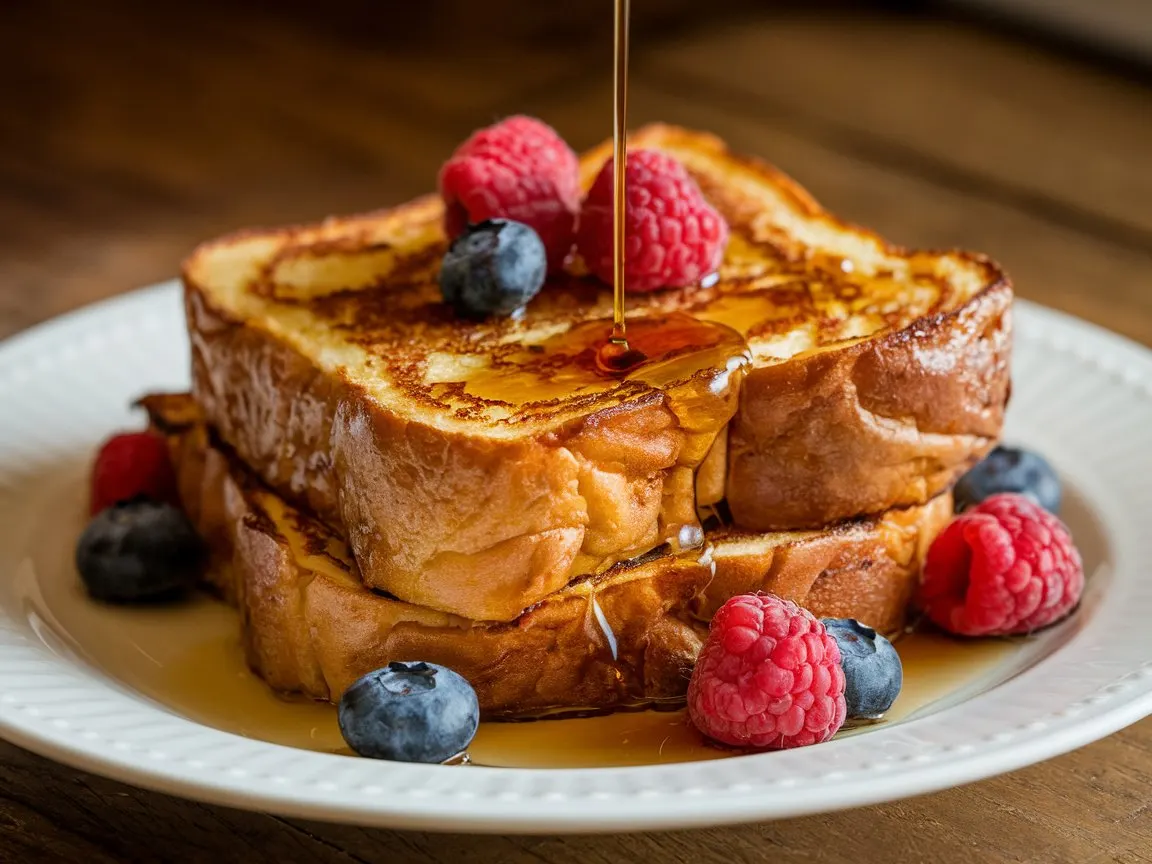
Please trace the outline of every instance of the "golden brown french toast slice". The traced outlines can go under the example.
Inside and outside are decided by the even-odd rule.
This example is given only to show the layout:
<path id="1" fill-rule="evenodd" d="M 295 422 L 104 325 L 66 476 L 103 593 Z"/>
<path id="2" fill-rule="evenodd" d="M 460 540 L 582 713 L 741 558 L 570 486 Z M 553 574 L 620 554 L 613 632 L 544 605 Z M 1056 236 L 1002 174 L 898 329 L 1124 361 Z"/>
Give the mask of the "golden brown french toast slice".
<path id="1" fill-rule="evenodd" d="M 364 587 L 347 545 L 317 521 L 285 503 L 211 442 L 206 426 L 196 421 L 187 396 L 146 398 L 154 426 L 167 434 L 185 508 L 213 552 L 208 581 L 241 611 L 243 639 L 251 668 L 276 689 L 335 701 L 356 678 L 395 659 L 421 659 L 450 666 L 472 682 L 485 717 L 517 717 L 555 711 L 599 710 L 680 700 L 712 612 L 733 594 L 764 589 L 796 601 L 820 616 L 855 617 L 889 634 L 901 628 L 925 547 L 951 515 L 951 497 L 945 494 L 924 506 L 819 531 L 758 535 L 729 532 L 715 534 L 712 564 L 697 557 L 651 556 L 568 585 L 508 622 L 475 621 L 404 602 Z"/>
<path id="2" fill-rule="evenodd" d="M 457 320 L 440 300 L 436 272 L 445 247 L 441 203 L 429 196 L 390 210 L 297 228 L 234 235 L 201 246 L 184 265 L 195 396 L 224 441 L 268 484 L 346 537 L 366 584 L 413 603 L 471 618 L 509 621 L 580 574 L 594 574 L 671 540 L 698 538 L 695 506 L 726 498 L 737 525 L 752 530 L 807 528 L 930 500 L 991 448 L 1000 432 L 1008 387 L 1011 286 L 996 264 L 974 253 L 905 251 L 828 215 L 796 184 L 765 164 L 733 155 L 714 136 L 656 125 L 635 133 L 630 146 L 663 149 L 682 161 L 731 226 L 732 239 L 714 284 L 629 297 L 629 316 L 688 315 L 728 325 L 742 336 L 752 363 L 738 394 L 729 375 L 739 345 L 719 344 L 694 377 L 688 363 L 618 380 L 579 374 L 580 358 L 564 352 L 565 334 L 612 311 L 609 289 L 581 276 L 552 280 L 520 316 L 479 323 Z M 582 157 L 585 186 L 609 154 L 606 145 Z"/>

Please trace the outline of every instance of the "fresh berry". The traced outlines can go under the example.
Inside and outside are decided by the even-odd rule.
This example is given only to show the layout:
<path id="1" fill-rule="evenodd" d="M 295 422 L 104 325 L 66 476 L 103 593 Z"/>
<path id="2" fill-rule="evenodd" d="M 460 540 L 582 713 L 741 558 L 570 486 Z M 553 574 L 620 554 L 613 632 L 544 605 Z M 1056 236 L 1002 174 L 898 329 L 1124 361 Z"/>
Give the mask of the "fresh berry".
<path id="1" fill-rule="evenodd" d="M 768 594 L 749 594 L 733 597 L 719 609 L 713 619 L 709 635 L 699 655 L 688 689 L 689 718 L 704 735 L 723 744 L 761 749 L 781 749 L 823 742 L 833 736 L 846 718 L 845 680 L 839 648 L 820 621 L 793 603 Z"/>
<path id="2" fill-rule="evenodd" d="M 917 604 L 935 624 L 952 633 L 968 636 L 1025 634 L 1055 622 L 1070 613 L 1078 603 L 1085 583 L 1081 558 L 1065 526 L 1054 516 L 1027 497 L 1013 494 L 995 495 L 958 516 L 937 538 L 927 554 Z"/>
<path id="3" fill-rule="evenodd" d="M 193 587 L 205 563 L 205 546 L 184 514 L 172 505 L 140 496 L 106 507 L 91 520 L 81 536 L 75 552 L 76 565 L 88 593 L 94 598 L 102 601 L 124 603 L 165 599 L 175 596 Z"/>
<path id="4" fill-rule="evenodd" d="M 628 153 L 626 167 L 627 200 L 626 209 L 625 270 L 628 291 L 646 292 L 665 287 L 679 287 L 697 283 L 719 267 L 727 244 L 729 229 L 724 219 L 704 198 L 699 188 L 681 163 L 669 156 L 656 151 L 636 150 Z M 609 160 L 595 180 L 583 204 L 577 236 L 577 248 L 591 273 L 610 285 L 613 280 L 613 160 Z"/>
<path id="5" fill-rule="evenodd" d="M 479 707 L 476 693 L 466 680 L 451 669 L 426 662 L 391 662 L 385 667 L 366 674 L 351 685 L 341 698 L 338 708 L 339 725 L 345 741 L 358 755 L 401 762 L 441 763 L 464 752 L 477 731 L 479 720 Z"/>
<path id="6" fill-rule="evenodd" d="M 98 453 L 92 471 L 90 514 L 95 514 L 115 503 L 143 495 L 159 501 L 177 504 L 176 481 L 164 437 L 148 432 L 118 434 L 105 442 Z"/>
<path id="7" fill-rule="evenodd" d="M 544 247 L 536 233 L 531 227 L 515 221 L 494 219 L 471 226 L 452 243 L 442 262 L 440 274 L 440 285 L 443 298 L 462 317 L 481 318 L 495 314 L 507 315 L 523 306 L 537 294 L 544 282 L 546 266 Z"/>
<path id="8" fill-rule="evenodd" d="M 995 494 L 1007 492 L 1022 494 L 1032 498 L 1051 513 L 1059 513 L 1062 496 L 1061 481 L 1052 466 L 1039 454 L 1023 449 L 1001 446 L 995 449 L 982 461 L 960 479 L 955 488 L 957 509 L 963 510 L 981 502 Z"/>
<path id="9" fill-rule="evenodd" d="M 442 168 L 439 177 L 440 192 L 445 204 L 445 229 L 450 240 L 465 232 L 469 224 L 495 218 L 512 219 L 529 225 L 537 232 L 547 251 L 549 271 L 559 271 L 572 249 L 576 216 L 580 200 L 578 160 L 574 152 L 551 127 L 534 118 L 514 116 L 492 126 L 479 130 L 460 146 Z"/>
<path id="10" fill-rule="evenodd" d="M 845 693 L 847 716 L 853 718 L 878 719 L 890 709 L 901 690 L 903 678 L 902 664 L 899 655 L 888 639 L 854 619 L 824 618 L 822 622 L 839 647 L 846 682 Z"/>

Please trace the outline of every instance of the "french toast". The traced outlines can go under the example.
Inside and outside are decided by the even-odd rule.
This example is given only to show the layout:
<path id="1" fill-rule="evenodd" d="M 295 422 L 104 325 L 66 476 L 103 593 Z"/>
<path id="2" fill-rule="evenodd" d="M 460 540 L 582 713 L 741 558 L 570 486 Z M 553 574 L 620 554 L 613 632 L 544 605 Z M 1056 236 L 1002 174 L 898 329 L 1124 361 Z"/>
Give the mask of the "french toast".
<path id="1" fill-rule="evenodd" d="M 887 633 L 900 629 L 925 547 L 952 514 L 948 492 L 927 504 L 818 531 L 757 535 L 731 530 L 716 531 L 710 538 L 712 556 L 655 554 L 617 564 L 604 573 L 575 581 L 507 622 L 477 621 L 407 603 L 364 586 L 347 545 L 322 523 L 291 506 L 265 487 L 213 438 L 189 396 L 151 396 L 143 400 L 155 428 L 167 436 L 184 508 L 210 547 L 212 563 L 206 579 L 240 610 L 248 664 L 275 689 L 335 701 L 356 678 L 395 659 L 420 659 L 445 665 L 463 675 L 476 690 L 484 717 L 497 718 L 661 704 L 681 700 L 711 613 L 731 595 L 763 589 L 800 603 L 817 615 L 858 618 Z"/>
<path id="2" fill-rule="evenodd" d="M 1009 387 L 1011 286 L 1001 269 L 979 254 L 905 251 L 828 214 L 800 186 L 765 164 L 733 155 L 714 136 L 653 125 L 631 136 L 630 147 L 662 149 L 682 161 L 732 230 L 719 276 L 707 285 L 628 297 L 629 320 L 659 317 L 665 326 L 695 320 L 727 325 L 733 332 L 696 353 L 620 379 L 586 374 L 584 328 L 611 315 L 610 289 L 580 275 L 578 260 L 566 278 L 552 280 L 519 316 L 478 323 L 456 319 L 441 301 L 436 272 L 446 245 L 440 200 L 428 196 L 386 211 L 294 228 L 237 234 L 202 245 L 183 269 L 195 397 L 222 441 L 273 490 L 347 540 L 364 584 L 412 604 L 473 620 L 509 622 L 583 575 L 603 577 L 616 565 L 670 542 L 691 546 L 700 536 L 695 507 L 724 500 L 741 531 L 808 529 L 930 502 L 992 447 L 1000 433 Z M 581 157 L 582 180 L 586 189 L 611 150 L 606 144 Z"/>

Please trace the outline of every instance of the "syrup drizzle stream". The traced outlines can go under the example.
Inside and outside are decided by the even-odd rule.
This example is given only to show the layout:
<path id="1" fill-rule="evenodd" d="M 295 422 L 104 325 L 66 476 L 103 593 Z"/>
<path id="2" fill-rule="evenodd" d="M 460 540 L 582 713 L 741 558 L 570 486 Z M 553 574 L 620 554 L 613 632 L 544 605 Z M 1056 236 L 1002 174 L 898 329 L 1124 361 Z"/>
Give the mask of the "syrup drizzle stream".
<path id="1" fill-rule="evenodd" d="M 625 276 L 624 272 L 627 134 L 627 89 L 630 0 L 615 0 L 614 55 L 614 114 L 613 147 L 614 170 L 613 199 L 614 224 L 613 241 L 613 324 L 611 343 L 626 353 L 628 349 L 625 316 Z"/>
<path id="2" fill-rule="evenodd" d="M 595 596 L 591 596 L 591 610 L 599 627 L 607 642 L 613 661 L 618 660 L 618 645 L 615 634 L 599 604 Z"/>

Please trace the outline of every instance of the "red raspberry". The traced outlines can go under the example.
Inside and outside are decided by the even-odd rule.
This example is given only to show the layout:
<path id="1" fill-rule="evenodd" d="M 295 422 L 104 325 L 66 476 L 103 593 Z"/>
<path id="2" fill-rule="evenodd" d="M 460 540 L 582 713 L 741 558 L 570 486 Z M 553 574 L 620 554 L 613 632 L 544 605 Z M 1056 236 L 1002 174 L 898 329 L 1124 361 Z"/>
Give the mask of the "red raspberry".
<path id="1" fill-rule="evenodd" d="M 166 442 L 163 437 L 149 432 L 117 434 L 105 442 L 97 455 L 92 472 L 90 512 L 95 514 L 118 502 L 143 494 L 158 501 L 178 504 L 176 479 L 170 460 Z"/>
<path id="2" fill-rule="evenodd" d="M 579 166 L 575 153 L 551 127 L 534 118 L 515 115 L 495 125 L 477 131 L 459 147 L 441 169 L 439 180 L 440 192 L 446 206 L 445 229 L 449 239 L 456 239 L 469 224 L 492 218 L 507 218 L 529 225 L 538 233 L 547 250 L 549 271 L 559 271 L 572 248 L 576 215 L 579 208 Z"/>
<path id="3" fill-rule="evenodd" d="M 696 727 L 708 737 L 725 744 L 763 749 L 782 749 L 828 741 L 842 725 L 846 717 L 845 682 L 838 645 L 822 623 L 796 604 L 765 593 L 734 596 L 717 611 L 707 640 L 698 657 L 688 690 L 688 712 Z"/>
<path id="4" fill-rule="evenodd" d="M 1065 526 L 1054 516 L 1021 494 L 998 494 L 959 515 L 935 540 L 927 556 L 916 603 L 935 624 L 952 633 L 968 636 L 1024 634 L 1053 623 L 1068 614 L 1078 603 L 1084 586 L 1082 561 Z"/>
<path id="5" fill-rule="evenodd" d="M 679 287 L 696 283 L 719 268 L 727 243 L 729 230 L 726 221 L 704 198 L 698 186 L 679 161 L 663 153 L 647 150 L 628 152 L 626 168 L 627 195 L 625 257 L 626 288 L 631 291 L 645 292 L 665 287 Z M 597 176 L 583 204 L 577 236 L 577 247 L 590 271 L 609 285 L 613 280 L 613 162 L 611 158 Z"/>

